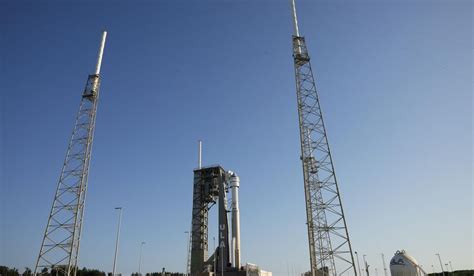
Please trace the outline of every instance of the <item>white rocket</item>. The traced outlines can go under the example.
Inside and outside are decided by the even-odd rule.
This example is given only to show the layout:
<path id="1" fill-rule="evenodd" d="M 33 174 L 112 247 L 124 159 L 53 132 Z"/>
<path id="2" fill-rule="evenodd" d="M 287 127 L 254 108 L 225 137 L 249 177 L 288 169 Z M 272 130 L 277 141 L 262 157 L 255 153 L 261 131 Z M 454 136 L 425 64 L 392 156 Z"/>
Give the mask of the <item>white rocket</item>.
<path id="1" fill-rule="evenodd" d="M 227 183 L 230 183 L 227 187 L 231 189 L 232 197 L 232 229 L 230 247 L 231 247 L 230 254 L 230 262 L 235 268 L 240 269 L 241 263 L 240 240 L 240 225 L 239 202 L 239 194 L 240 181 L 239 177 L 235 173 L 231 171 L 227 171 L 225 178 Z M 198 149 L 198 168 L 201 169 L 202 167 L 202 142 L 203 141 L 199 140 Z M 225 209 L 228 210 L 226 197 L 226 193 L 224 193 L 224 199 Z"/>
<path id="2" fill-rule="evenodd" d="M 239 203 L 238 192 L 240 184 L 240 180 L 238 176 L 233 172 L 229 171 L 230 179 L 230 187 L 232 190 L 232 236 L 231 245 L 232 243 L 231 261 L 236 268 L 240 268 L 241 259 L 240 258 L 241 254 L 240 253 L 240 224 Z"/>

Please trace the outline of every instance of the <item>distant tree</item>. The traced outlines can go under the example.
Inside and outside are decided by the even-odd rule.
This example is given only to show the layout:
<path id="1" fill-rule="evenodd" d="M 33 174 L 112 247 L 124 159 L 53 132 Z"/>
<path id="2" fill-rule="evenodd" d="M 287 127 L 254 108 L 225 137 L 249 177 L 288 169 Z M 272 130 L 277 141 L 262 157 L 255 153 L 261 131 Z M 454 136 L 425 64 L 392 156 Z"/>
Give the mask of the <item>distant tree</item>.
<path id="1" fill-rule="evenodd" d="M 51 268 L 50 273 L 51 276 L 60 276 L 59 273 L 59 269 L 61 268 L 57 267 L 54 266 L 54 264 Z"/>
<path id="2" fill-rule="evenodd" d="M 30 276 L 32 275 L 32 271 L 31 270 L 29 267 L 25 267 L 25 271 L 23 272 L 22 276 Z"/>
<path id="3" fill-rule="evenodd" d="M 48 271 L 48 269 L 49 268 L 45 267 L 41 270 L 41 274 L 42 276 L 46 276 L 50 275 Z"/>
<path id="4" fill-rule="evenodd" d="M 19 272 L 18 271 L 16 268 L 11 268 L 4 266 L 0 266 L 0 274 L 3 276 L 19 276 Z"/>
<path id="5" fill-rule="evenodd" d="M 5 266 L 0 266 L 0 275 L 4 276 L 5 275 L 6 275 L 9 268 Z"/>
<path id="6" fill-rule="evenodd" d="M 426 275 L 430 276 L 473 276 L 474 274 L 474 270 L 455 270 L 457 271 L 450 272 L 446 272 L 446 271 L 442 273 L 430 273 Z"/>
<path id="7" fill-rule="evenodd" d="M 154 272 L 150 273 L 146 273 L 146 275 L 144 276 L 185 276 L 185 274 L 184 273 L 170 272 Z M 130 276 L 138 276 L 138 273 L 132 273 L 132 275 Z"/>
<path id="8" fill-rule="evenodd" d="M 106 273 L 102 271 L 95 269 L 88 269 L 84 267 L 84 268 L 78 270 L 76 276 L 106 276 Z"/>
<path id="9" fill-rule="evenodd" d="M 88 269 L 84 267 L 81 269 L 77 270 L 77 272 L 76 276 L 105 276 L 105 272 L 101 271 L 97 269 Z"/>

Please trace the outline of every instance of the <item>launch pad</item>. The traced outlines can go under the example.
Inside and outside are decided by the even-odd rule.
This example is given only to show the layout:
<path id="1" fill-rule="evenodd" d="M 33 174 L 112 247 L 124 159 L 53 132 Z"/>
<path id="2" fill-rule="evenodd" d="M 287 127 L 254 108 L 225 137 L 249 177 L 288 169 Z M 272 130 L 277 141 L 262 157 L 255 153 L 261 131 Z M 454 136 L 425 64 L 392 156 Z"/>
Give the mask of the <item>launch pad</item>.
<path id="1" fill-rule="evenodd" d="M 199 160 L 199 168 L 194 170 L 193 199 L 192 218 L 191 243 L 189 271 L 191 276 L 210 276 L 214 275 L 231 276 L 255 276 L 266 275 L 271 276 L 270 272 L 261 271 L 257 266 L 249 264 L 241 266 L 240 238 L 239 190 L 240 184 L 240 179 L 234 172 L 225 170 L 219 165 L 201 168 Z M 218 247 L 209 251 L 208 234 L 208 230 L 209 210 L 218 203 Z M 227 213 L 232 213 L 231 237 L 229 242 L 229 226 Z M 227 194 L 231 191 L 232 197 L 232 203 L 228 207 Z M 211 254 L 210 258 L 207 254 Z"/>
<path id="2" fill-rule="evenodd" d="M 238 194 L 239 178 L 234 173 L 225 171 L 221 166 L 213 166 L 194 170 L 192 231 L 191 234 L 191 266 L 190 270 L 192 275 L 197 275 L 204 272 L 230 272 L 230 270 L 238 270 L 240 266 L 240 252 L 238 207 L 237 198 L 233 198 L 232 218 L 233 224 L 232 234 L 233 248 L 234 249 L 231 253 L 229 239 L 229 227 L 227 214 L 228 210 L 227 205 L 227 193 L 231 187 L 235 191 L 234 194 Z M 218 202 L 218 247 L 213 250 L 210 259 L 208 256 L 208 216 L 210 208 Z"/>

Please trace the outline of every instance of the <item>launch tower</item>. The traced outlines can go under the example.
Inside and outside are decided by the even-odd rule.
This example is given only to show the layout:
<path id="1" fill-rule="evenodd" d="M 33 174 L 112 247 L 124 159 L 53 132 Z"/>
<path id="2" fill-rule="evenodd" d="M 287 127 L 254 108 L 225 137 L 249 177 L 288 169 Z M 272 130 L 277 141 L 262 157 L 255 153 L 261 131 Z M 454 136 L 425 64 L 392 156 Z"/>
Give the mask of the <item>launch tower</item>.
<path id="1" fill-rule="evenodd" d="M 220 165 L 202 167 L 201 161 L 202 145 L 200 140 L 199 142 L 198 168 L 194 170 L 193 197 L 191 236 L 190 257 L 188 261 L 190 264 L 190 275 L 194 276 L 215 275 L 238 276 L 247 275 L 246 270 L 241 266 L 240 249 L 240 232 L 239 195 L 240 179 L 234 172 L 224 170 Z M 216 204 L 218 204 L 218 240 L 217 248 L 213 248 L 211 252 L 211 256 L 208 256 L 208 230 L 209 210 Z M 228 213 L 232 213 L 232 219 L 231 238 L 229 243 L 229 232 Z M 232 196 L 231 204 L 228 204 L 227 195 L 231 190 Z"/>
<path id="2" fill-rule="evenodd" d="M 230 171 L 225 171 L 220 165 L 194 169 L 193 202 L 191 243 L 191 275 L 209 275 L 208 273 L 215 272 L 219 273 L 237 271 L 241 270 L 240 263 L 240 222 L 238 206 L 238 199 L 239 177 L 234 173 Z M 212 249 L 212 256 L 208 257 L 208 213 L 211 207 L 218 202 L 218 247 Z M 229 242 L 229 233 L 228 212 L 232 212 L 232 223 L 231 242 Z M 227 193 L 232 189 L 232 204 L 228 207 L 227 200 Z"/>
<path id="3" fill-rule="evenodd" d="M 336 177 L 320 104 L 319 98 L 304 37 L 300 36 L 297 21 L 295 4 L 294 0 L 290 0 L 294 24 L 294 34 L 292 38 L 297 97 L 301 150 L 301 157 L 303 172 L 309 246 L 311 272 L 311 276 L 322 275 L 335 275 L 348 274 L 357 275 L 350 241 Z"/>
<path id="4" fill-rule="evenodd" d="M 76 117 L 75 124 L 67 150 L 53 202 L 34 271 L 35 276 L 45 268 L 55 270 L 57 275 L 72 276 L 76 275 L 83 220 L 89 168 L 95 125 L 95 121 L 99 94 L 101 62 L 107 33 L 103 31 L 95 72 L 89 76 L 82 94 L 79 110 Z"/>

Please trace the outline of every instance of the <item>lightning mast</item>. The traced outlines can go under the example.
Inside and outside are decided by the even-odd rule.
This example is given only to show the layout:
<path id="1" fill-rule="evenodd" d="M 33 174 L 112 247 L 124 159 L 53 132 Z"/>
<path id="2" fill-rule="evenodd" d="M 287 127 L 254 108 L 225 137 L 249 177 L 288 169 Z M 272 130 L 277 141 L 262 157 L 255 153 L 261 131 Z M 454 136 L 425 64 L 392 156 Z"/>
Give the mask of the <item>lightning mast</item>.
<path id="1" fill-rule="evenodd" d="M 58 275 L 71 276 L 76 275 L 84 212 L 87 184 L 95 124 L 96 113 L 99 95 L 100 77 L 100 71 L 107 32 L 103 31 L 102 37 L 94 74 L 89 75 L 81 99 L 79 110 L 75 120 L 75 124 L 64 161 L 57 187 L 35 268 L 34 274 L 40 273 L 45 268 L 55 270 Z"/>
<path id="2" fill-rule="evenodd" d="M 294 33 L 292 37 L 299 122 L 301 149 L 301 156 L 303 171 L 310 259 L 311 275 L 337 275 L 348 274 L 357 275 L 350 241 L 335 173 L 317 90 L 304 37 L 300 36 L 298 25 L 294 0 L 290 0 L 294 25 Z"/>

